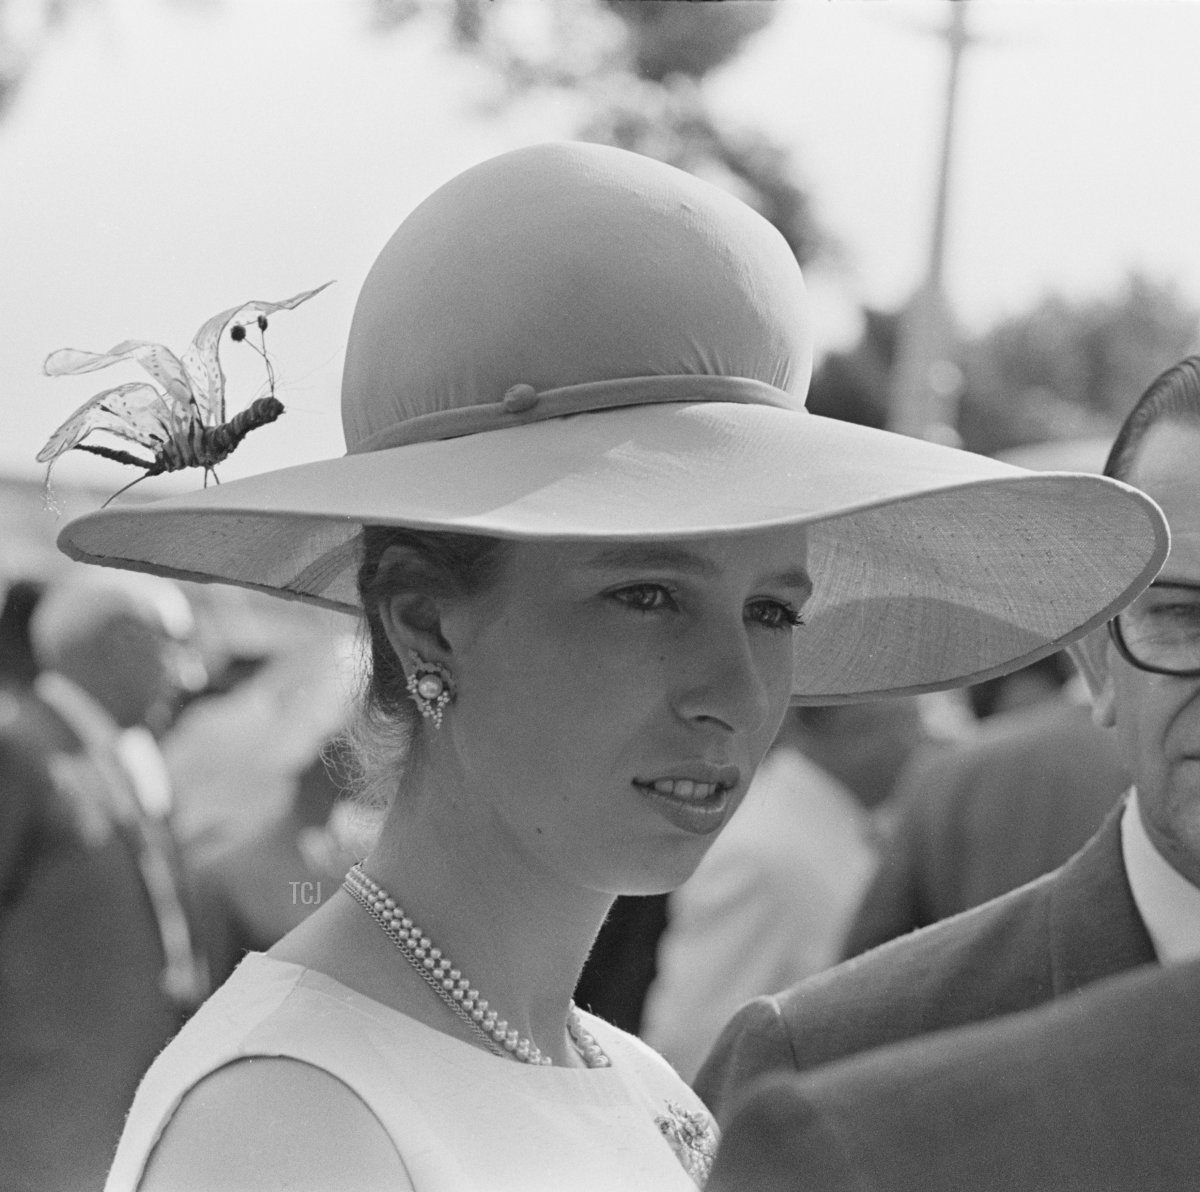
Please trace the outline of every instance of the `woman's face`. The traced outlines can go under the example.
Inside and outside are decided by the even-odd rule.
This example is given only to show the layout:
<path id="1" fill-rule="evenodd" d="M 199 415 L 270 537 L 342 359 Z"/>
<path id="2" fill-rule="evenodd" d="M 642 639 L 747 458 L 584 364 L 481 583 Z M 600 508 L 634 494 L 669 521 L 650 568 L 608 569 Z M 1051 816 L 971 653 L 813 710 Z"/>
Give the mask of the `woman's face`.
<path id="1" fill-rule="evenodd" d="M 450 606 L 441 620 L 458 694 L 433 745 L 441 764 L 449 763 L 490 841 L 598 891 L 634 893 L 670 889 L 688 876 L 740 802 L 787 709 L 792 683 L 792 638 L 810 589 L 801 530 L 768 530 L 715 541 L 605 544 L 519 543 L 512 546 L 498 582 L 485 596 Z"/>

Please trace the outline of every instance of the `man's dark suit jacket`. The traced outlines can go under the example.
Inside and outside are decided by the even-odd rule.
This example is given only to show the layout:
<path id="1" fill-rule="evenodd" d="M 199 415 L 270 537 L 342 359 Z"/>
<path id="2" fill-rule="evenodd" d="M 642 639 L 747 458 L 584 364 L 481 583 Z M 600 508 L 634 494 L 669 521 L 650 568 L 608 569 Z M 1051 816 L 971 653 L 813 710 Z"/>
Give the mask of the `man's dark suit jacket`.
<path id="1" fill-rule="evenodd" d="M 7 1192 L 100 1189 L 140 1076 L 184 1020 L 184 1011 L 159 988 L 164 959 L 157 923 L 137 863 L 139 844 L 132 827 L 115 814 L 109 796 L 112 780 L 91 759 L 73 730 L 49 707 L 31 696 L 0 691 L 0 1186 Z"/>
<path id="2" fill-rule="evenodd" d="M 744 1006 L 728 1025 L 696 1079 L 695 1089 L 720 1120 L 751 1081 L 771 1071 L 804 1071 L 878 1046 L 1027 1009 L 1073 992 L 1096 981 L 1157 960 L 1130 891 L 1121 854 L 1119 807 L 1084 848 L 1058 870 L 987 904 L 894 941 L 773 996 L 758 998 Z"/>
<path id="3" fill-rule="evenodd" d="M 726 1130 L 707 1192 L 968 1192 L 1176 1192 L 1200 1183 L 1200 961 L 1177 966 L 1143 968 L 1033 1011 L 867 1053 L 804 1075 L 767 1077 L 740 1108 Z"/>
<path id="4" fill-rule="evenodd" d="M 996 898 L 1060 866 L 1092 837 L 1129 785 L 1113 733 L 1094 725 L 1090 709 L 1059 697 L 1026 708 L 989 717 L 968 740 L 926 748 L 903 768 L 890 802 L 895 808 L 895 825 L 882 847 L 881 862 L 843 943 L 842 959 L 858 955 L 885 942 Z"/>

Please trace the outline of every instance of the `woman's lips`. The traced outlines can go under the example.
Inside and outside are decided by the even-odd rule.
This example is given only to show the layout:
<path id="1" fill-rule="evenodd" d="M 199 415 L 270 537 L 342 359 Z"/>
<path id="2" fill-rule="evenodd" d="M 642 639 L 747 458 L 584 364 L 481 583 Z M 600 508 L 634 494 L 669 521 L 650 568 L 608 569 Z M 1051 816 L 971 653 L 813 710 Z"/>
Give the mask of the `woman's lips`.
<path id="1" fill-rule="evenodd" d="M 727 817 L 731 790 L 737 785 L 740 775 L 735 767 L 691 767 L 687 773 L 646 780 L 634 780 L 633 784 L 656 812 L 675 826 L 695 835 L 707 835 L 719 830 Z"/>

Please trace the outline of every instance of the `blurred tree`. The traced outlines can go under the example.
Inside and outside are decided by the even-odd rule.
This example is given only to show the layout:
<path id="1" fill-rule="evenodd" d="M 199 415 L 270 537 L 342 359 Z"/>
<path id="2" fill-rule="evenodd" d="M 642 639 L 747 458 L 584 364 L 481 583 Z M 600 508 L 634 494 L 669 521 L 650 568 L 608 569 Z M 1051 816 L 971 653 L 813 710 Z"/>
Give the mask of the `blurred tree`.
<path id="1" fill-rule="evenodd" d="M 963 386 L 957 430 L 965 447 L 988 454 L 1029 443 L 1110 435 L 1149 383 L 1162 370 L 1200 347 L 1200 312 L 1185 301 L 1176 287 L 1132 272 L 1111 295 L 1077 302 L 1049 294 L 1027 311 L 1006 318 L 976 336 L 959 335 L 954 362 L 962 370 Z M 860 339 L 851 349 L 827 355 L 814 374 L 808 405 L 813 412 L 879 427 L 886 425 L 888 378 L 895 358 L 897 314 L 867 310 Z"/>
<path id="2" fill-rule="evenodd" d="M 42 45 L 55 28 L 61 24 L 67 9 L 74 0 L 0 0 L 0 118 L 6 113 Z"/>
<path id="3" fill-rule="evenodd" d="M 1047 295 L 1027 312 L 1006 319 L 963 345 L 960 362 L 966 377 L 959 429 L 967 446 L 989 452 L 1029 442 L 1111 433 L 1155 375 L 1200 346 L 1200 311 L 1186 302 L 1174 284 L 1158 282 L 1136 272 L 1129 274 L 1112 295 L 1077 303 L 1056 295 Z"/>
<path id="4" fill-rule="evenodd" d="M 660 84 L 676 73 L 699 79 L 736 55 L 747 38 L 765 28 L 775 16 L 773 0 L 722 0 L 718 3 L 681 3 L 677 0 L 603 0 L 604 4 L 627 24 L 631 37 L 630 53 L 633 69 L 642 78 Z"/>
<path id="5" fill-rule="evenodd" d="M 597 101 L 579 127 L 579 139 L 615 145 L 662 160 L 715 183 L 737 195 L 767 218 L 783 235 L 800 263 L 808 263 L 826 247 L 807 195 L 796 182 L 798 171 L 790 154 L 759 131 L 729 127 L 706 104 L 701 88 L 687 76 L 677 72 L 661 83 L 632 78 L 614 81 L 596 92 Z"/>
<path id="6" fill-rule="evenodd" d="M 100 4 L 104 0 L 0 0 L 0 120 L 6 115 L 21 86 L 51 38 L 63 28 L 74 10 L 81 8 L 87 3 Z M 219 5 L 222 0 L 161 0 L 175 4 L 205 7 Z"/>
<path id="7" fill-rule="evenodd" d="M 863 312 L 863 330 L 858 343 L 846 351 L 828 353 L 815 369 L 806 406 L 813 413 L 879 428 L 885 427 L 888 419 L 889 377 L 896 353 L 899 325 L 899 314 L 868 309 Z"/>
<path id="8" fill-rule="evenodd" d="M 580 139 L 617 145 L 663 160 L 732 190 L 777 226 L 803 264 L 826 247 L 790 153 L 759 131 L 734 127 L 709 108 L 702 79 L 737 54 L 749 37 L 765 28 L 775 15 L 774 0 L 723 0 L 719 3 L 682 3 L 677 0 L 461 0 L 373 0 L 373 23 L 378 30 L 394 29 L 419 16 L 436 14 L 444 19 L 451 44 L 489 66 L 498 87 L 493 101 L 498 107 L 515 102 L 532 92 L 555 91 L 577 111 L 576 134 Z"/>

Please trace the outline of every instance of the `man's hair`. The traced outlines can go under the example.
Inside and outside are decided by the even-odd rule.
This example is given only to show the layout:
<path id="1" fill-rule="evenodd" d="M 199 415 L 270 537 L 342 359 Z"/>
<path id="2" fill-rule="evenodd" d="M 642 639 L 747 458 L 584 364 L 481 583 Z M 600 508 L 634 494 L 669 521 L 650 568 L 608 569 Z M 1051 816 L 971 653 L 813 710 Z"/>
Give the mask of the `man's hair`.
<path id="1" fill-rule="evenodd" d="M 1137 452 L 1146 433 L 1159 422 L 1169 420 L 1200 422 L 1200 355 L 1191 355 L 1164 371 L 1149 385 L 1123 423 L 1112 446 L 1103 470 L 1104 476 L 1126 481 L 1133 468 Z"/>
<path id="2" fill-rule="evenodd" d="M 145 574 L 73 565 L 49 584 L 31 615 L 29 630 L 34 656 L 40 668 L 56 669 L 69 653 L 104 633 L 107 625 L 116 618 L 129 618 L 163 631 L 168 637 L 184 641 L 194 630 L 194 617 L 184 592 L 172 581 Z"/>

